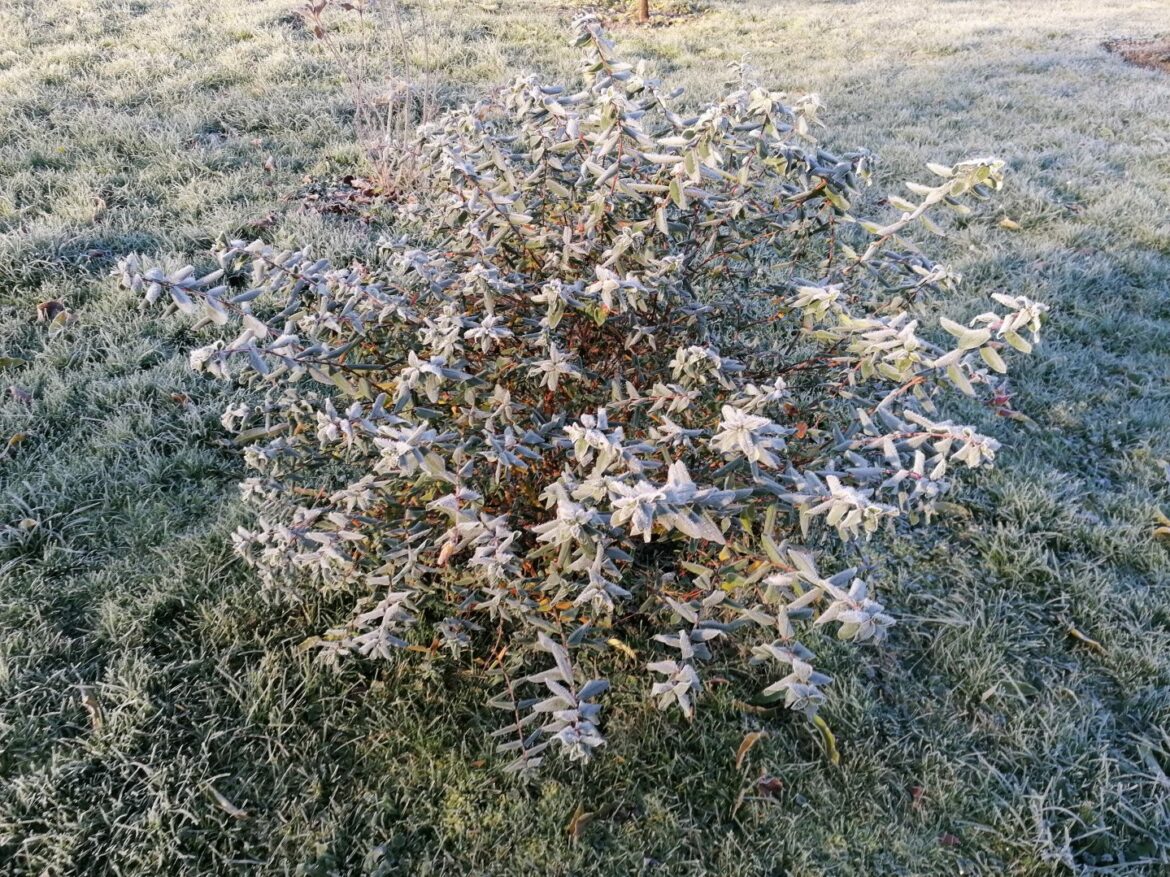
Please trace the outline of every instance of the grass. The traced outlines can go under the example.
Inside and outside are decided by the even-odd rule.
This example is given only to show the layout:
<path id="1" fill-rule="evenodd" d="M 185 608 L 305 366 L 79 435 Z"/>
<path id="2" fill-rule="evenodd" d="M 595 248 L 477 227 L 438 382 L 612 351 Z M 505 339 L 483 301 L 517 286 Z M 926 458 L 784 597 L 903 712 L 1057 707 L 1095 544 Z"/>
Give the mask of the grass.
<path id="1" fill-rule="evenodd" d="M 608 752 L 584 770 L 558 765 L 530 783 L 503 777 L 483 735 L 490 722 L 475 678 L 444 666 L 322 668 L 294 646 L 343 616 L 344 607 L 315 594 L 294 605 L 262 592 L 231 556 L 227 535 L 244 518 L 233 491 L 242 463 L 222 442 L 218 414 L 236 391 L 189 373 L 185 353 L 197 340 L 182 322 L 144 313 L 105 276 L 116 256 L 134 249 L 190 261 L 225 232 L 307 244 L 325 256 L 369 253 L 372 230 L 351 221 L 302 213 L 288 197 L 307 175 L 327 179 L 362 169 L 341 77 L 280 0 L 115 2 L 10 0 L 0 15 L 0 355 L 29 361 L 0 371 L 0 443 L 15 436 L 0 461 L 0 874 L 966 874 L 1167 873 L 1170 857 L 1170 548 L 1152 537 L 1155 512 L 1170 506 L 1170 76 L 1126 65 L 1103 41 L 1154 36 L 1166 23 L 1162 1 L 1056 0 L 1027 9 L 1006 0 L 723 1 L 663 28 L 617 27 L 621 44 L 703 97 L 744 49 L 770 82 L 823 96 L 831 146 L 863 145 L 880 153 L 883 185 L 918 175 L 924 162 L 995 153 L 1011 167 L 1008 192 L 941 246 L 966 277 L 964 297 L 947 310 L 980 309 L 989 290 L 1017 291 L 1054 305 L 1045 346 L 1017 369 L 1015 407 L 1036 422 L 1033 430 L 978 409 L 963 412 L 1006 441 L 1000 469 L 959 497 L 966 511 L 933 536 L 886 545 L 881 595 L 902 617 L 890 644 L 839 676 L 825 714 L 842 754 L 838 766 L 792 717 L 745 714 L 725 689 L 711 690 L 694 727 L 631 700 L 607 703 Z M 435 12 L 431 60 L 447 101 L 531 68 L 569 76 L 565 6 L 485 3 Z M 62 299 L 77 319 L 59 334 L 34 321 L 37 302 Z M 747 730 L 770 730 L 737 772 L 733 754 Z M 579 805 L 594 816 L 574 840 L 565 829 Z M 356 48 L 366 38 L 350 26 L 338 38 Z M 995 258 L 970 258 L 971 244 L 987 244 Z"/>

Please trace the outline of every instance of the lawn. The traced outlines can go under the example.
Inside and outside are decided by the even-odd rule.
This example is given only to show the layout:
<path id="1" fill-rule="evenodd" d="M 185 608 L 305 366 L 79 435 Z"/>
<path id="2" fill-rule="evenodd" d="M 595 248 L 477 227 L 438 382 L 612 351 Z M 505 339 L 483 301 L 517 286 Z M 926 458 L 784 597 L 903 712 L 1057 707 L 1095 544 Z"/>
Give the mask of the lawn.
<path id="1" fill-rule="evenodd" d="M 229 533 L 248 518 L 234 487 L 245 470 L 218 420 L 224 406 L 247 392 L 192 374 L 186 355 L 209 332 L 147 310 L 107 276 L 116 258 L 132 251 L 197 262 L 223 234 L 308 246 L 322 256 L 371 258 L 384 224 L 300 209 L 307 185 L 366 171 L 343 76 L 284 0 L 5 0 L 0 8 L 0 874 L 728 874 L 1163 874 L 1170 869 L 1170 541 L 1154 536 L 1158 512 L 1170 513 L 1170 74 L 1129 65 L 1102 44 L 1170 28 L 1165 0 L 736 0 L 716 0 L 661 27 L 616 26 L 619 46 L 703 98 L 745 52 L 766 81 L 791 93 L 819 93 L 830 147 L 874 149 L 884 189 L 923 175 L 923 163 L 997 154 L 1010 168 L 1006 192 L 931 246 L 965 276 L 948 313 L 977 314 L 991 291 L 1023 294 L 1052 305 L 1044 345 L 1013 369 L 1015 420 L 970 403 L 957 411 L 1004 442 L 997 471 L 964 487 L 951 522 L 927 535 L 881 543 L 879 590 L 900 621 L 888 643 L 840 666 L 823 714 L 841 752 L 838 765 L 796 716 L 746 711 L 728 686 L 709 690 L 694 724 L 630 698 L 606 702 L 607 749 L 587 767 L 556 762 L 533 780 L 505 776 L 485 734 L 494 725 L 478 675 L 428 663 L 323 665 L 296 645 L 345 617 L 346 601 L 306 592 L 296 602 L 262 589 L 232 554 Z M 426 56 L 443 101 L 456 102 L 526 70 L 571 78 L 570 0 L 537 4 L 489 0 L 431 8 Z M 349 22 L 335 36 L 375 81 L 387 70 L 368 28 Z M 36 321 L 38 303 L 58 300 L 73 314 L 63 328 Z M 738 770 L 734 755 L 746 732 L 768 730 Z"/>

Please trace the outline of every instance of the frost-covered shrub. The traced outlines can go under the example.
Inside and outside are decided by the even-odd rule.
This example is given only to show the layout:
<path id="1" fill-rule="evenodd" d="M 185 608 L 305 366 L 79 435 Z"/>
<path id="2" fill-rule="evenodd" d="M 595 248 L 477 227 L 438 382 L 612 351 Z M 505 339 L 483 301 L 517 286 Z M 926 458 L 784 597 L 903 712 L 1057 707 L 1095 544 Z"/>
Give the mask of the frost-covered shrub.
<path id="1" fill-rule="evenodd" d="M 604 653 L 637 655 L 647 699 L 692 718 L 701 695 L 704 662 L 765 664 L 773 681 L 762 690 L 811 718 L 830 684 L 809 647 L 825 627 L 846 641 L 881 642 L 894 620 L 848 562 L 853 541 L 930 518 L 958 471 L 990 465 L 998 442 L 939 416 L 933 400 L 948 386 L 968 395 L 997 382 L 1006 346 L 1029 351 L 1045 308 L 1023 297 L 996 294 L 999 309 L 920 333 L 914 301 L 923 289 L 951 286 L 957 278 L 899 242 L 899 233 L 937 207 L 967 211 L 959 199 L 984 196 L 1001 184 L 1001 162 L 981 159 L 934 171 L 934 184 L 909 186 L 917 201 L 890 200 L 901 214 L 885 223 L 860 220 L 851 205 L 867 177 L 867 154 L 831 155 L 814 142 L 816 100 L 794 101 L 740 79 L 723 99 L 692 115 L 679 110 L 644 68 L 620 62 L 593 23 L 582 23 L 579 42 L 586 52 L 583 88 L 574 92 L 529 78 L 420 132 L 430 181 L 403 224 L 416 244 L 387 240 L 383 264 L 344 267 L 260 243 L 234 242 L 217 254 L 221 269 L 200 278 L 190 267 L 173 273 L 128 257 L 119 267 L 122 283 L 210 323 L 239 330 L 191 354 L 195 369 L 269 388 L 263 402 L 231 408 L 223 417 L 258 474 L 242 487 L 259 508 L 257 528 L 237 533 L 238 551 L 276 588 L 307 582 L 356 595 L 354 615 L 316 644 L 330 658 L 350 654 L 394 660 L 412 650 L 483 658 L 500 687 L 492 703 L 508 712 L 501 746 L 517 769 L 532 768 L 553 743 L 581 759 L 602 744 L 599 698 L 609 683 L 584 667 L 605 667 Z M 630 619 L 658 628 L 651 640 L 639 635 Z"/>

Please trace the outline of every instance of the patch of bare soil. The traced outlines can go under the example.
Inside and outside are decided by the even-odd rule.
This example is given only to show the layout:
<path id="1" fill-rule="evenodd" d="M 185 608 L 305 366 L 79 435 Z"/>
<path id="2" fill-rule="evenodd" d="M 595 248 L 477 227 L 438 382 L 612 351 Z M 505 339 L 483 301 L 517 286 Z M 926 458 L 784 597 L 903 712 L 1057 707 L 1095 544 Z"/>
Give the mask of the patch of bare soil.
<path id="1" fill-rule="evenodd" d="M 1122 39 L 1109 41 L 1104 44 L 1106 49 L 1119 55 L 1131 64 L 1170 73 L 1170 36 L 1165 35 L 1150 39 Z"/>

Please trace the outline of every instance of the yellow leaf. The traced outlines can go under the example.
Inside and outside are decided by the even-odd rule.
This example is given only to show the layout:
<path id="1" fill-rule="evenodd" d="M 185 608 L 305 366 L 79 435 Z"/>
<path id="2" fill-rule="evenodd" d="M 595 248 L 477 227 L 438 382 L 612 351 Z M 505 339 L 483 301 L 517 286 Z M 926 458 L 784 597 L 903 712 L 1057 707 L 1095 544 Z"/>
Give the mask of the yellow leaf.
<path id="1" fill-rule="evenodd" d="M 984 346 L 980 348 L 980 354 L 985 363 L 997 372 L 1006 374 L 1007 368 L 1006 364 L 998 352 L 992 348 Z"/>
<path id="2" fill-rule="evenodd" d="M 1007 217 L 1000 219 L 999 226 L 1008 230 L 1017 231 L 1021 229 L 1021 227 L 1017 222 Z"/>
<path id="3" fill-rule="evenodd" d="M 957 503 L 947 502 L 939 502 L 934 505 L 937 511 L 950 516 L 957 516 L 969 519 L 973 518 L 973 513 L 966 507 Z"/>
<path id="4" fill-rule="evenodd" d="M 629 646 L 616 637 L 607 639 L 607 644 L 619 651 L 631 659 L 636 660 L 637 656 L 636 652 Z"/>
<path id="5" fill-rule="evenodd" d="M 830 762 L 834 765 L 838 765 L 840 761 L 840 755 L 836 744 L 835 737 L 831 730 L 825 721 L 821 716 L 814 716 L 813 721 L 820 734 L 825 751 Z"/>
<path id="6" fill-rule="evenodd" d="M 761 545 L 769 560 L 774 564 L 784 566 L 784 561 L 779 549 L 774 540 L 765 532 L 761 537 Z"/>
<path id="7" fill-rule="evenodd" d="M 579 802 L 566 828 L 567 832 L 571 839 L 575 841 L 579 839 L 587 826 L 592 819 L 594 814 L 585 811 L 583 805 Z"/>
<path id="8" fill-rule="evenodd" d="M 1074 627 L 1070 626 L 1068 630 L 1069 636 L 1083 643 L 1092 650 L 1102 655 L 1106 654 L 1106 650 L 1101 643 L 1089 637 Z"/>
<path id="9" fill-rule="evenodd" d="M 741 768 L 748 753 L 760 740 L 767 736 L 767 732 L 763 730 L 747 733 L 743 739 L 736 752 L 735 762 L 737 770 Z"/>
<path id="10" fill-rule="evenodd" d="M 770 712 L 770 708 L 749 703 L 746 701 L 736 699 L 732 702 L 735 708 L 743 712 L 761 715 L 766 715 Z"/>
<path id="11" fill-rule="evenodd" d="M 1068 635 L 1074 638 L 1074 640 L 1084 643 L 1091 649 L 1101 655 L 1104 655 L 1104 646 L 1093 638 L 1081 633 L 1081 631 L 1073 627 L 1068 628 Z"/>

